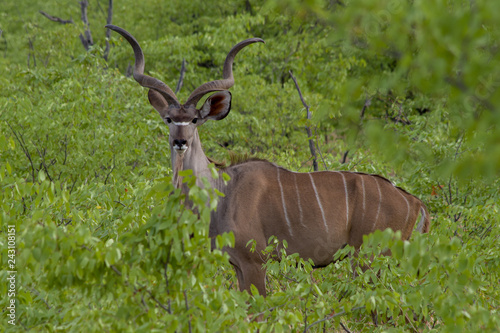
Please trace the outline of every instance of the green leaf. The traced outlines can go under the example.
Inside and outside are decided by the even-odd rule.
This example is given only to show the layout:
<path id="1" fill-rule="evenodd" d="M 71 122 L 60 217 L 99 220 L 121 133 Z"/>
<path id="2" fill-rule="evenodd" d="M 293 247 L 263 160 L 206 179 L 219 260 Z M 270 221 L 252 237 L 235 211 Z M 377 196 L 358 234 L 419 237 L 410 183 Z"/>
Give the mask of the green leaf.
<path id="1" fill-rule="evenodd" d="M 44 182 L 46 180 L 46 176 L 44 172 L 45 171 L 40 170 L 38 173 L 38 179 L 40 183 Z"/>
<path id="2" fill-rule="evenodd" d="M 9 137 L 8 144 L 8 148 L 11 150 L 15 150 L 15 146 L 16 147 L 15 141 L 13 137 Z"/>

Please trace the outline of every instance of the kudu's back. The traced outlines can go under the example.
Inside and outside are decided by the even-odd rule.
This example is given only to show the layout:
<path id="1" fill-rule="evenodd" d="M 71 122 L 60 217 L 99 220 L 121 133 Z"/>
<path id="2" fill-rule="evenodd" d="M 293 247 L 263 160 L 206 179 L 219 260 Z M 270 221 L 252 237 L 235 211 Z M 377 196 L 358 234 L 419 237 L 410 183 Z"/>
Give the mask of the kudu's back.
<path id="1" fill-rule="evenodd" d="M 250 161 L 225 170 L 233 177 L 226 191 L 232 195 L 223 198 L 212 222 L 216 226 L 213 230 L 214 234 L 227 231 L 234 231 L 237 245 L 245 245 L 252 239 L 257 241 L 257 252 L 265 248 L 269 237 L 274 236 L 289 243 L 287 253 L 299 253 L 303 259 L 311 258 L 316 266 L 323 266 L 332 262 L 335 252 L 347 244 L 359 248 L 365 235 L 379 229 L 384 230 L 388 228 L 400 230 L 404 239 L 409 239 L 417 221 L 420 220 L 423 226 L 420 231 L 427 232 L 429 224 L 428 214 L 425 207 L 419 199 L 394 185 L 385 178 L 375 175 L 347 172 L 330 172 L 298 173 L 289 171 L 266 161 Z"/>

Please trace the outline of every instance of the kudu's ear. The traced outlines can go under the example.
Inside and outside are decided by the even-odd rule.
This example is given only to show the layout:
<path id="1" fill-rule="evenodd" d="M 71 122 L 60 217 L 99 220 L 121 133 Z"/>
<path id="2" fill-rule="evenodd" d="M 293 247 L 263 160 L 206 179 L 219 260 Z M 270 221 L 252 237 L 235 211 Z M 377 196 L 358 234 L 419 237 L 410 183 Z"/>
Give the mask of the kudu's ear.
<path id="1" fill-rule="evenodd" d="M 221 120 L 227 116 L 231 108 L 231 93 L 228 91 L 220 91 L 210 96 L 204 103 L 200 111 L 200 115 L 202 119 Z"/>
<path id="2" fill-rule="evenodd" d="M 157 91 L 153 89 L 149 89 L 148 94 L 148 98 L 150 103 L 158 112 L 161 116 L 163 119 L 166 115 L 166 113 L 168 108 L 168 104 L 164 97 L 158 92 Z"/>

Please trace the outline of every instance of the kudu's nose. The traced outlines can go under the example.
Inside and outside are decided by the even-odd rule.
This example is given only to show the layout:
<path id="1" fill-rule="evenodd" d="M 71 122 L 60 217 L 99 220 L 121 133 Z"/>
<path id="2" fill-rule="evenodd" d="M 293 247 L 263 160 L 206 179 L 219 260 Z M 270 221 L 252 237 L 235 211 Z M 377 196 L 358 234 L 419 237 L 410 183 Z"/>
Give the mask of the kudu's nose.
<path id="1" fill-rule="evenodd" d="M 183 139 L 175 139 L 174 142 L 174 146 L 178 146 L 181 147 L 187 143 L 187 141 Z"/>
<path id="2" fill-rule="evenodd" d="M 178 153 L 183 154 L 188 148 L 187 144 L 187 140 L 181 139 L 174 139 L 173 144 L 174 144 L 173 147 L 177 152 Z"/>

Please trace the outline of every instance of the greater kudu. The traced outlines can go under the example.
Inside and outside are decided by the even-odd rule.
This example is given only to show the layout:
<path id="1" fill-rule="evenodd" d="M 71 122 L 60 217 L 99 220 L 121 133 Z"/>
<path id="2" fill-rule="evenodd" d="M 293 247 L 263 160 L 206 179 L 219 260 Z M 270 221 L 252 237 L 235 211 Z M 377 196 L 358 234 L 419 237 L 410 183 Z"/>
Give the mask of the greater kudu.
<path id="1" fill-rule="evenodd" d="M 136 39 L 126 31 L 113 25 L 107 27 L 121 34 L 132 46 L 135 56 L 134 78 L 141 85 L 149 89 L 148 95 L 151 105 L 157 110 L 169 129 L 169 139 L 175 186 L 182 187 L 178 177 L 178 171 L 192 169 L 196 177 L 207 177 L 212 187 L 226 194 L 219 201 L 216 211 L 212 212 L 209 233 L 212 238 L 224 232 L 234 232 L 236 247 L 224 249 L 229 253 L 231 263 L 235 268 L 240 290 L 249 290 L 252 283 L 262 295 L 266 294 L 263 260 L 260 253 L 266 247 L 268 238 L 274 235 L 280 240 L 286 240 L 288 244 L 287 253 L 298 253 L 306 260 L 311 258 L 316 266 L 325 266 L 332 262 L 335 252 L 347 244 L 360 248 L 363 236 L 377 229 L 383 230 L 387 228 L 401 231 L 403 239 L 409 239 L 420 212 L 421 216 L 417 229 L 421 232 L 429 231 L 429 215 L 425 206 L 418 198 L 397 187 L 381 176 L 350 172 L 326 172 L 298 173 L 287 170 L 267 161 L 259 160 L 250 160 L 223 169 L 232 179 L 225 185 L 221 177 L 213 178 L 208 166 L 211 162 L 202 149 L 197 128 L 209 119 L 220 120 L 228 115 L 231 105 L 231 95 L 228 90 L 234 83 L 232 64 L 237 53 L 248 44 L 264 41 L 258 38 L 247 39 L 234 46 L 228 54 L 223 67 L 223 79 L 203 84 L 192 92 L 185 104 L 180 104 L 172 90 L 160 80 L 144 75 L 144 55 Z M 199 109 L 195 106 L 203 96 L 210 92 L 214 92 Z M 247 243 L 251 240 L 256 240 L 256 252 L 250 252 Z"/>

